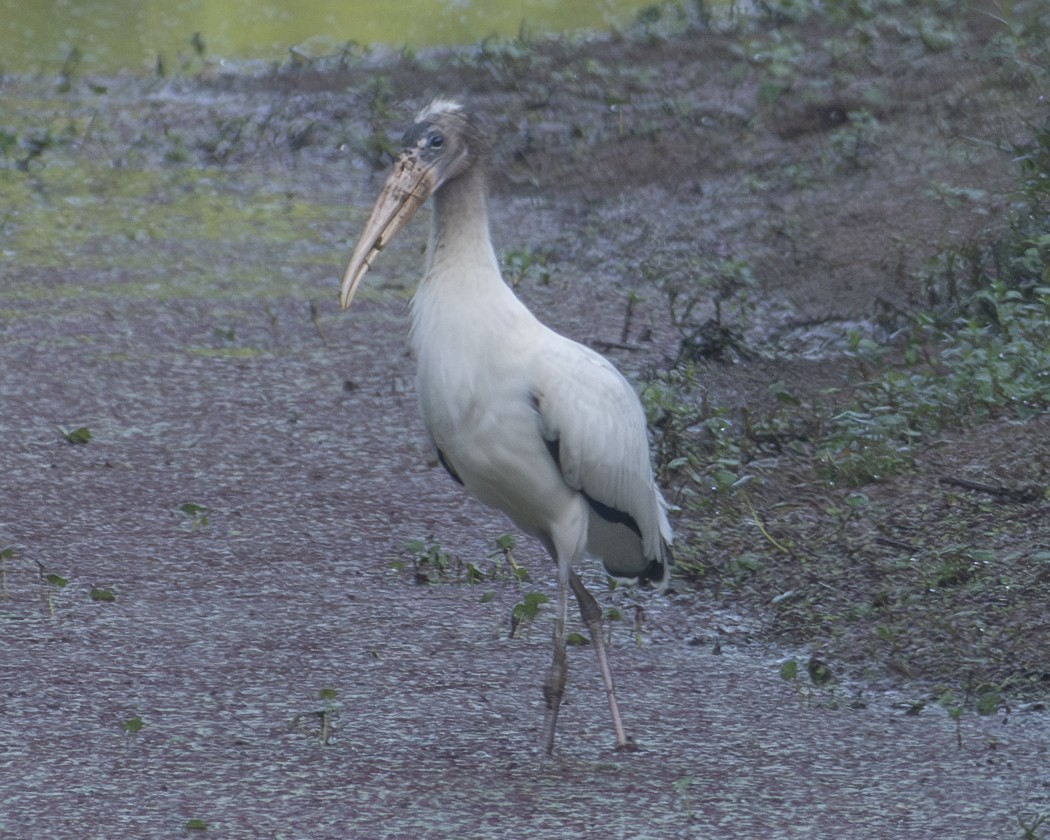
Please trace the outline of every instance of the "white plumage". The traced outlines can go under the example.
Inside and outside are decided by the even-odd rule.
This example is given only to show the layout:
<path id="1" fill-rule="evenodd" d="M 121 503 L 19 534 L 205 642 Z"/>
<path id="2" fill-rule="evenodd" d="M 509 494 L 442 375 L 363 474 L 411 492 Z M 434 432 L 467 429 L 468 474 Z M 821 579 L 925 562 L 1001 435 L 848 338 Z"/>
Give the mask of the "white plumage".
<path id="1" fill-rule="evenodd" d="M 610 574 L 666 584 L 670 572 L 672 535 L 663 499 L 652 477 L 645 416 L 638 397 L 623 376 L 604 357 L 542 325 L 502 280 L 490 238 L 486 202 L 487 144 L 457 103 L 436 99 L 405 134 L 402 153 L 375 206 L 343 279 L 342 302 L 345 309 L 375 256 L 431 194 L 435 201 L 425 272 L 412 304 L 412 343 L 418 363 L 417 385 L 424 421 L 442 465 L 476 498 L 507 513 L 520 529 L 542 541 L 559 566 L 559 600 L 554 663 L 547 679 L 544 745 L 550 752 L 566 673 L 564 648 L 567 588 L 573 587 L 599 655 L 620 749 L 632 747 L 623 732 L 601 641 L 599 609 L 572 569 L 585 553 L 600 558 Z"/>

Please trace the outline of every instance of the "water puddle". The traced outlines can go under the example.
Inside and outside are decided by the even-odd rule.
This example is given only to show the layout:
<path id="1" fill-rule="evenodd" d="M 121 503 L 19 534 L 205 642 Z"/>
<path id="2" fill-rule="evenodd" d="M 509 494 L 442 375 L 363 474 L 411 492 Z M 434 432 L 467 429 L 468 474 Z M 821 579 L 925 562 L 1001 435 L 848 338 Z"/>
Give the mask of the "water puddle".
<path id="1" fill-rule="evenodd" d="M 206 60 L 249 60 L 284 61 L 292 50 L 301 57 L 336 53 L 350 44 L 370 45 L 383 44 L 416 47 L 470 44 L 490 36 L 513 37 L 524 31 L 565 33 L 583 30 L 604 31 L 629 24 L 640 9 L 650 4 L 636 0 L 604 0 L 600 3 L 564 3 L 547 0 L 519 0 L 510 4 L 499 0 L 407 0 L 393 4 L 384 0 L 208 0 L 81 2 L 70 0 L 25 3 L 18 0 L 1 0 L 0 13 L 5 25 L 0 30 L 0 52 L 4 57 L 4 72 L 56 71 L 69 63 L 86 72 L 111 72 L 124 69 L 140 72 L 198 70 Z"/>

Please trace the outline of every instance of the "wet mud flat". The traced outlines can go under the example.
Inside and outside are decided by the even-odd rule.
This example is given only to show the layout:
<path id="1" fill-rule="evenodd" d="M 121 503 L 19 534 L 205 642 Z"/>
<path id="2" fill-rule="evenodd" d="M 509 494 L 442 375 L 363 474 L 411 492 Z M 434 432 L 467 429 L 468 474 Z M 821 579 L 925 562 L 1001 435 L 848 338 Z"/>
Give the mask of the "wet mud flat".
<path id="1" fill-rule="evenodd" d="M 527 591 L 553 593 L 548 559 L 524 539 L 515 550 L 531 581 L 495 574 L 495 542 L 508 523 L 465 497 L 432 460 L 415 408 L 405 302 L 418 273 L 426 225 L 419 223 L 382 259 L 351 313 L 336 312 L 338 272 L 381 180 L 363 155 L 370 72 L 354 76 L 292 75 L 151 81 L 111 79 L 55 99 L 46 80 L 5 80 L 15 122 L 58 138 L 22 166 L 0 170 L 5 195 L 0 266 L 0 548 L 7 547 L 0 624 L 0 837 L 150 837 L 205 833 L 228 837 L 740 837 L 1017 838 L 1050 809 L 1050 725 L 1039 703 L 955 719 L 934 703 L 917 715 L 911 696 L 879 679 L 820 688 L 779 677 L 786 650 L 766 634 L 764 614 L 733 609 L 733 598 L 683 584 L 664 599 L 603 592 L 602 600 L 643 623 L 613 622 L 612 660 L 626 721 L 641 751 L 617 756 L 591 651 L 573 647 L 556 757 L 542 762 L 536 752 L 552 623 L 543 609 L 523 638 L 508 639 L 509 614 Z M 820 146 L 821 111 L 792 111 L 762 145 L 740 117 L 755 90 L 729 84 L 729 52 L 707 41 L 658 49 L 657 67 L 709 79 L 692 90 L 720 131 L 633 133 L 582 85 L 522 129 L 534 88 L 503 88 L 468 67 L 454 81 L 495 115 L 497 152 L 508 164 L 492 204 L 500 249 L 546 256 L 552 277 L 524 271 L 519 293 L 553 326 L 609 351 L 636 382 L 678 350 L 662 299 L 641 283 L 639 249 L 689 258 L 694 247 L 749 255 L 771 305 L 758 316 L 775 320 L 781 308 L 834 320 L 864 319 L 875 295 L 901 293 L 902 274 L 873 256 L 901 202 L 933 232 L 950 225 L 921 191 L 861 170 L 811 205 L 775 177 L 740 204 L 739 183 L 787 153 Z M 427 539 L 488 576 L 470 585 L 454 572 L 417 584 L 407 542 Z M 917 183 L 969 169 L 955 154 L 925 159 L 941 142 L 904 145 L 892 171 Z M 961 125 L 946 60 L 938 53 L 921 82 Z M 407 118 L 418 97 L 419 66 L 388 68 Z M 740 368 L 711 372 L 712 398 L 750 397 Z M 879 115 L 920 133 L 926 102 L 916 95 Z M 665 97 L 630 87 L 638 108 L 629 127 L 665 111 Z M 976 151 L 984 187 L 1006 179 L 1007 164 Z M 641 46 L 597 45 L 595 60 L 642 59 Z M 768 217 L 808 222 L 789 248 Z M 620 340 L 630 294 L 640 295 L 628 343 Z M 918 233 L 890 262 L 922 259 Z M 88 428 L 90 441 L 73 445 L 63 433 Z M 800 331 L 798 341 L 811 349 L 824 340 Z M 573 119 L 594 132 L 582 147 Z M 965 208 L 950 224 L 976 224 Z"/>
<path id="2" fill-rule="evenodd" d="M 128 347 L 123 337 L 99 338 L 85 367 L 81 349 L 4 341 L 5 401 L 3 449 L 6 539 L 21 546 L 8 568 L 4 602 L 0 749 L 4 794 L 0 822 L 3 837 L 177 837 L 192 819 L 227 837 L 538 837 L 843 836 L 900 838 L 1012 836 L 1018 814 L 1038 811 L 1050 770 L 1050 734 L 1039 712 L 953 721 L 940 710 L 909 717 L 893 695 L 869 694 L 865 708 L 815 703 L 777 676 L 777 654 L 764 645 L 728 644 L 715 656 L 713 644 L 737 623 L 688 591 L 644 602 L 642 646 L 625 626 L 614 630 L 614 663 L 630 728 L 642 747 L 638 754 L 615 755 L 599 679 L 588 648 L 572 648 L 569 689 L 555 758 L 544 762 L 535 754 L 542 714 L 541 681 L 549 656 L 550 617 L 538 617 L 527 638 L 507 639 L 507 619 L 523 588 L 514 580 L 420 585 L 389 561 L 404 554 L 403 538 L 430 535 L 464 558 L 482 558 L 506 525 L 462 496 L 428 461 L 409 393 L 395 393 L 388 384 L 405 364 L 397 332 L 367 304 L 354 325 L 322 347 L 305 316 L 283 351 L 240 361 L 187 355 L 178 340 L 153 342 L 147 358 L 105 360 Z M 91 443 L 73 447 L 54 435 L 51 419 L 73 417 L 94 429 Z M 546 559 L 524 544 L 519 557 L 533 572 L 531 588 L 552 594 Z M 159 334 L 164 308 L 147 305 L 123 323 Z M 319 691 L 336 689 L 328 744 L 322 744 Z M 208 523 L 195 528 L 178 509 L 189 500 L 207 507 Z M 83 326 L 99 325 L 105 314 L 77 303 L 68 312 Z M 355 346 L 356 390 L 344 386 L 347 345 Z M 37 562 L 70 581 L 61 589 L 39 578 Z M 294 324 L 303 307 L 291 301 L 276 312 Z M 111 590 L 113 602 L 91 600 L 91 589 Z M 191 328 L 202 314 L 184 310 L 179 320 Z"/>

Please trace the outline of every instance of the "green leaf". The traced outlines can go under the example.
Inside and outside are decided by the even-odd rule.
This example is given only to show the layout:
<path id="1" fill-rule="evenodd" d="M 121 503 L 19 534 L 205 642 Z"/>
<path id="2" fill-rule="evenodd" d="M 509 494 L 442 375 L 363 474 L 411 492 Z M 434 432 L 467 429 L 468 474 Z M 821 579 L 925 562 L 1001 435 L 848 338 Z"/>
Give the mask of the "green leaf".
<path id="1" fill-rule="evenodd" d="M 798 669 L 798 662 L 792 658 L 781 664 L 780 673 L 781 678 L 787 681 L 791 681 L 797 679 Z"/>
<path id="2" fill-rule="evenodd" d="M 524 602 L 527 606 L 538 610 L 538 607 L 549 602 L 549 598 L 545 594 L 537 592 L 530 592 L 525 595 Z"/>
<path id="3" fill-rule="evenodd" d="M 980 686 L 977 691 L 977 699 L 976 708 L 979 715 L 985 716 L 995 714 L 999 707 L 1001 700 L 1001 695 L 997 686 Z"/>
<path id="4" fill-rule="evenodd" d="M 801 405 L 801 400 L 799 397 L 776 386 L 773 386 L 773 392 L 776 399 L 782 403 L 793 406 L 797 406 Z"/>
<path id="5" fill-rule="evenodd" d="M 905 711 L 905 714 L 909 716 L 918 716 L 925 708 L 926 704 L 926 700 L 919 700 L 910 704 Z"/>
<path id="6" fill-rule="evenodd" d="M 327 701 L 335 700 L 338 695 L 338 690 L 331 688 L 321 688 L 319 693 L 320 700 Z"/>
<path id="7" fill-rule="evenodd" d="M 530 621 L 535 618 L 539 611 L 541 605 L 549 602 L 549 598 L 544 594 L 536 592 L 530 592 L 525 595 L 523 601 L 514 606 L 512 612 L 514 617 L 519 621 L 525 620 Z"/>
<path id="8" fill-rule="evenodd" d="M 80 427 L 70 431 L 63 427 L 58 428 L 67 442 L 72 445 L 87 444 L 92 438 L 92 434 L 87 427 Z"/>
<path id="9" fill-rule="evenodd" d="M 506 533 L 497 538 L 495 542 L 497 548 L 503 551 L 508 551 L 513 550 L 516 546 L 516 539 L 514 535 L 509 533 Z"/>
<path id="10" fill-rule="evenodd" d="M 98 602 L 114 602 L 116 597 L 113 591 L 109 589 L 97 588 L 92 588 L 89 593 L 92 600 Z"/>
<path id="11" fill-rule="evenodd" d="M 590 644 L 590 640 L 582 634 L 577 632 L 573 632 L 568 635 L 566 639 L 567 645 L 576 646 L 586 646 Z"/>
<path id="12" fill-rule="evenodd" d="M 187 830 L 207 830 L 207 823 L 205 820 L 197 818 L 192 818 L 187 820 L 186 827 Z"/>
<path id="13" fill-rule="evenodd" d="M 817 685 L 824 685 L 832 681 L 833 675 L 829 666 L 824 662 L 812 656 L 807 665 L 809 675 L 812 682 Z"/>
<path id="14" fill-rule="evenodd" d="M 47 574 L 45 580 L 50 584 L 60 588 L 65 587 L 69 581 L 57 574 Z"/>
<path id="15" fill-rule="evenodd" d="M 482 595 L 480 599 L 480 603 L 488 603 L 494 600 L 496 596 L 496 592 L 493 590 L 488 590 Z"/>
<path id="16" fill-rule="evenodd" d="M 850 493 L 846 498 L 846 502 L 851 508 L 858 509 L 864 508 L 868 506 L 870 502 L 869 497 L 864 493 L 857 491 Z"/>
<path id="17" fill-rule="evenodd" d="M 208 518 L 206 514 L 207 507 L 196 503 L 188 502 L 179 507 L 180 511 L 192 520 L 193 531 L 199 528 L 207 527 L 208 523 Z"/>
<path id="18" fill-rule="evenodd" d="M 680 777 L 673 782 L 673 786 L 676 792 L 680 795 L 684 795 L 687 790 L 689 789 L 693 782 L 693 776 L 687 776 L 689 775 Z"/>
<path id="19" fill-rule="evenodd" d="M 122 728 L 125 733 L 132 734 L 136 734 L 141 731 L 144 726 L 144 723 L 140 716 L 136 716 L 129 719 L 122 724 Z"/>

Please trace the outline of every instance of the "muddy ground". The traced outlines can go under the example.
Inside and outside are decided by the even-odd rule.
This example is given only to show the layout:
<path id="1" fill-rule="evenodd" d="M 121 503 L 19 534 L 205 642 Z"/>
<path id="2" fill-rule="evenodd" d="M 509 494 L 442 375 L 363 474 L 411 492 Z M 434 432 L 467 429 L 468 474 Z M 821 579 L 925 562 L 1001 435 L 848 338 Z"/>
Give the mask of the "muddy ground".
<path id="1" fill-rule="evenodd" d="M 860 644 L 849 629 L 789 626 L 785 603 L 729 571 L 745 546 L 832 533 L 828 544 L 859 565 L 872 562 L 870 533 L 920 543 L 951 513 L 1003 554 L 1050 552 L 1045 499 L 1004 507 L 937 484 L 944 475 L 1046 487 L 1050 450 L 1047 420 L 997 421 L 943 433 L 907 471 L 863 489 L 873 506 L 845 524 L 835 511 L 853 489 L 823 485 L 791 457 L 765 462 L 751 517 L 682 510 L 675 520 L 683 557 L 707 553 L 665 598 L 606 592 L 602 600 L 644 620 L 612 622 L 614 667 L 638 754 L 615 755 L 592 654 L 574 648 L 556 758 L 536 756 L 551 619 L 543 609 L 526 633 L 508 638 L 510 612 L 531 590 L 553 595 L 548 560 L 526 539 L 514 551 L 532 579 L 515 581 L 494 546 L 508 523 L 463 496 L 432 461 L 415 409 L 405 307 L 421 265 L 422 221 L 381 256 L 352 312 L 337 312 L 337 277 L 382 180 L 391 141 L 433 93 L 463 95 L 489 124 L 498 161 L 492 205 L 494 234 L 520 294 L 551 326 L 606 351 L 639 385 L 673 364 L 683 339 L 668 310 L 669 291 L 711 262 L 743 261 L 754 275 L 733 351 L 704 365 L 701 387 L 708 403 L 735 409 L 764 402 L 777 381 L 816 401 L 855 374 L 848 333 L 886 338 L 894 311 L 923 304 L 916 272 L 945 247 L 975 239 L 1007 211 L 1016 172 L 1009 145 L 1025 141 L 1040 95 L 999 47 L 997 23 L 977 14 L 953 19 L 703 27 L 578 44 L 490 43 L 472 50 L 401 57 L 351 54 L 302 65 L 231 70 L 215 60 L 180 78 L 5 78 L 0 227 L 0 549 L 6 548 L 0 655 L 0 837 L 162 837 L 200 830 L 222 837 L 1043 837 L 1050 808 L 1050 728 L 1045 709 L 1045 647 L 1016 640 L 1045 638 L 1045 575 L 1033 570 L 1016 605 L 1006 580 L 987 588 L 1019 621 L 1011 650 L 975 654 L 972 662 Z M 999 675 L 1009 663 L 1031 675 L 1025 691 L 982 716 L 967 706 L 957 718 L 929 698 L 937 682 L 963 690 L 965 669 Z M 780 678 L 781 662 L 818 652 L 838 677 L 829 687 Z M 416 577 L 409 540 L 429 540 L 452 558 L 449 570 Z M 851 595 L 859 583 L 814 574 L 808 585 Z M 481 583 L 465 582 L 465 563 L 485 573 Z M 945 606 L 931 598 L 915 621 Z M 696 305 L 713 312 L 714 291 Z"/>

